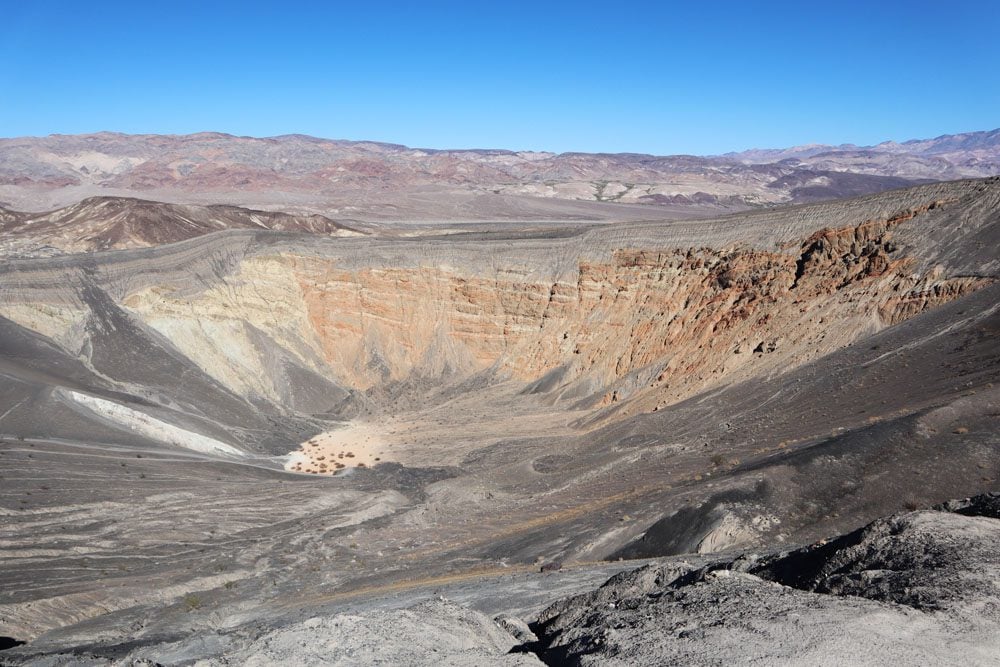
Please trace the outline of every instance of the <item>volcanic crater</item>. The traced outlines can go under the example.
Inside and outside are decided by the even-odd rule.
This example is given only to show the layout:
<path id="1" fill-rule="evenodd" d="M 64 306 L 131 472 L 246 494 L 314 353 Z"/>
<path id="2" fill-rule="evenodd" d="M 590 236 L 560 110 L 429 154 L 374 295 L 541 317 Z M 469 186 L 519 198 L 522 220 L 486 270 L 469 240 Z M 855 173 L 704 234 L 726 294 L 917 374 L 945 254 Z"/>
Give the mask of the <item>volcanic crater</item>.
<path id="1" fill-rule="evenodd" d="M 177 640 L 179 616 L 189 628 L 236 628 L 241 622 L 393 591 L 422 590 L 484 576 L 533 571 L 545 562 L 589 572 L 564 592 L 577 592 L 608 575 L 601 562 L 809 542 L 856 528 L 907 503 L 920 507 L 994 487 L 1000 474 L 998 431 L 1000 178 L 923 185 L 854 199 L 687 221 L 438 226 L 410 235 L 353 230 L 314 219 L 287 228 L 201 229 L 172 243 L 87 254 L 0 260 L 2 487 L 4 566 L 0 574 L 0 631 L 41 651 L 120 642 Z M 71 246 L 92 249 L 105 242 L 75 237 Z M 226 209 L 238 221 L 255 218 Z"/>

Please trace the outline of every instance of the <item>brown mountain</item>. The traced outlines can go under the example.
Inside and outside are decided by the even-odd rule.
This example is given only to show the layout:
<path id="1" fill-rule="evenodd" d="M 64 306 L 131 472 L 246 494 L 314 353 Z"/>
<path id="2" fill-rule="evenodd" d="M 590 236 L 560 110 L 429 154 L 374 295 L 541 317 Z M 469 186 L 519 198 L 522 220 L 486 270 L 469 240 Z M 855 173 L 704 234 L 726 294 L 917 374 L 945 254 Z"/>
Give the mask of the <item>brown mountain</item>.
<path id="1" fill-rule="evenodd" d="M 131 198 L 109 197 L 91 197 L 71 206 L 40 214 L 17 212 L 0 208 L 0 246 L 7 254 L 28 255 L 50 254 L 55 251 L 78 252 L 147 247 L 185 240 L 213 232 L 231 229 L 252 229 L 305 232 L 328 235 L 359 235 L 361 231 L 319 215 L 294 215 L 280 212 L 260 211 L 224 205 L 202 206 L 168 204 Z"/>

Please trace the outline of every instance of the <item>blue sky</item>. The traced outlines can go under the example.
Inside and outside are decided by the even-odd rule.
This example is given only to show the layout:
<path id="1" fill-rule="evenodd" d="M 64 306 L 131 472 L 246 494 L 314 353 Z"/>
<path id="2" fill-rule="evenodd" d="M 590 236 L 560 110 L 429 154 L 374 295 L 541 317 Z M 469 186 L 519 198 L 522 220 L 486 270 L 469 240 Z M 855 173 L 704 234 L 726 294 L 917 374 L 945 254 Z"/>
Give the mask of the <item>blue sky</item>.
<path id="1" fill-rule="evenodd" d="M 520 149 L 710 154 L 746 148 L 918 138 L 1000 127 L 1000 3 L 951 1 L 704 2 L 361 2 L 339 3 L 37 2 L 0 0 L 0 137 L 100 131 L 183 133 L 210 130 L 257 136 L 298 133 L 334 138 L 379 140 L 435 148 L 494 147 Z"/>

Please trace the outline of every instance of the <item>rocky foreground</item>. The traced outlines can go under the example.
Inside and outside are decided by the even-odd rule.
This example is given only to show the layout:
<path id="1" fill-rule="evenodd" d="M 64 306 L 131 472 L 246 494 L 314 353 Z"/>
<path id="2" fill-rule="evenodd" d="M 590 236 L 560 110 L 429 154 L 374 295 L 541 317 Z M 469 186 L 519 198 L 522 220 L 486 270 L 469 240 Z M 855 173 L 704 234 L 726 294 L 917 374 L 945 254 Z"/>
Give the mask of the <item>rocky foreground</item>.
<path id="1" fill-rule="evenodd" d="M 354 664 L 433 665 L 500 664 L 504 665 L 769 664 L 828 665 L 888 664 L 995 665 L 1000 655 L 1000 494 L 992 493 L 880 519 L 858 530 L 790 552 L 662 559 L 616 575 L 596 590 L 565 598 L 534 614 L 490 616 L 436 595 L 403 609 L 374 608 L 279 621 L 269 626 L 254 622 L 224 631 L 198 632 L 174 641 L 91 647 L 43 656 L 26 646 L 9 649 L 0 660 L 3 664 L 88 665 L 183 664 L 216 665 Z M 553 591 L 571 573 L 558 571 L 544 577 Z M 511 578 L 509 595 L 524 595 L 523 583 Z"/>
<path id="2" fill-rule="evenodd" d="M 880 519 L 857 531 L 795 551 L 759 557 L 748 553 L 695 568 L 674 559 L 615 576 L 597 591 L 558 602 L 542 612 L 532 626 L 540 638 L 531 648 L 547 664 L 595 665 L 600 664 L 840 664 L 996 664 L 1000 656 L 1000 494 L 990 494 L 933 508 Z"/>

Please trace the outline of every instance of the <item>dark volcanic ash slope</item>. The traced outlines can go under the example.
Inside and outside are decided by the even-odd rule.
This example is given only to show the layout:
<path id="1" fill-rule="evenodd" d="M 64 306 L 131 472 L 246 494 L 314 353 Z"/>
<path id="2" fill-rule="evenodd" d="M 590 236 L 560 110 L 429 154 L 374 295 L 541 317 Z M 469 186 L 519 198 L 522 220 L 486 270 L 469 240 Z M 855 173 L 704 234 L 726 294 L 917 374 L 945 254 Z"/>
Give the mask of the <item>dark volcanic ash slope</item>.
<path id="1" fill-rule="evenodd" d="M 542 559 L 566 563 L 722 549 L 783 541 L 794 544 L 852 530 L 882 514 L 996 488 L 1000 467 L 997 421 L 1000 374 L 997 243 L 1000 220 L 1000 180 L 934 184 L 857 199 L 706 220 L 453 233 L 438 236 L 329 238 L 261 230 L 226 231 L 160 247 L 0 263 L 0 313 L 3 323 L 0 401 L 1 635 L 31 641 L 32 651 L 179 641 L 210 628 L 279 623 L 292 612 L 501 571 L 520 573 Z M 346 417 L 376 433 L 391 453 L 379 466 L 332 477 L 286 473 L 282 457 Z"/>

